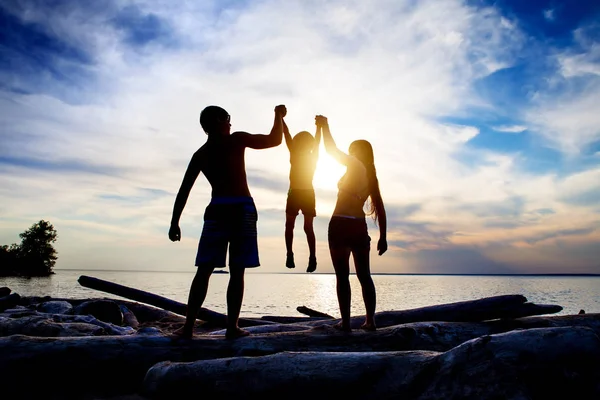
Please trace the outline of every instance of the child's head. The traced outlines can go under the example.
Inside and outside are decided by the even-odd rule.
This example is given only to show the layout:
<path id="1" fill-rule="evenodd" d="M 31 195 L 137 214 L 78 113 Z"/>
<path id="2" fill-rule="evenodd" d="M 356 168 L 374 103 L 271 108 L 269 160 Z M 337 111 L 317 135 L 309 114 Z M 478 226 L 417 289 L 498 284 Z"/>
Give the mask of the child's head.
<path id="1" fill-rule="evenodd" d="M 293 137 L 293 145 L 295 150 L 304 151 L 310 151 L 313 149 L 315 140 L 313 136 L 309 132 L 305 131 L 301 131 Z"/>
<path id="2" fill-rule="evenodd" d="M 216 106 L 207 106 L 200 114 L 200 123 L 203 129 L 209 136 L 213 134 L 218 135 L 229 135 L 231 126 L 230 121 L 230 115 L 223 108 Z"/>

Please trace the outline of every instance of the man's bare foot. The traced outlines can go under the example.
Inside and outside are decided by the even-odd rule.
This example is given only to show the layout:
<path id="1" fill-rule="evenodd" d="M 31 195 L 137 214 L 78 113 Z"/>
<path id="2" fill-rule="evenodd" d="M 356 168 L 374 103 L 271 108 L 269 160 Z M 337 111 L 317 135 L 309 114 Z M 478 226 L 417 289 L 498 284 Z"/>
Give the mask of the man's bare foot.
<path id="1" fill-rule="evenodd" d="M 189 328 L 184 325 L 184 326 L 172 332 L 171 336 L 174 338 L 183 339 L 192 339 L 193 335 L 193 328 Z"/>
<path id="2" fill-rule="evenodd" d="M 238 327 L 234 328 L 236 329 L 227 329 L 225 337 L 227 338 L 225 339 L 236 339 L 242 337 L 251 335 L 249 334 L 251 333 Z"/>
<path id="3" fill-rule="evenodd" d="M 348 325 L 350 324 L 345 324 L 342 322 L 340 322 L 333 325 L 332 324 L 333 328 L 344 332 L 351 332 L 351 327 Z"/>
<path id="4" fill-rule="evenodd" d="M 374 323 L 375 322 L 366 322 L 361 325 L 360 329 L 367 331 L 376 331 L 376 327 Z"/>

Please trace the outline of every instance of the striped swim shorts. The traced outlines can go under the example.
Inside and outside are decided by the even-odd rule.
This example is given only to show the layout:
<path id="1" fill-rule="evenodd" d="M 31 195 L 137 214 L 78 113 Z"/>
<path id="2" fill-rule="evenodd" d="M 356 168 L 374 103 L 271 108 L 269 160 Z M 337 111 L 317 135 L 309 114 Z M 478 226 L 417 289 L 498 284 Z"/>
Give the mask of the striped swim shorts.
<path id="1" fill-rule="evenodd" d="M 226 260 L 227 250 L 229 245 L 229 268 L 251 268 L 260 266 L 258 251 L 257 234 L 257 210 L 253 201 L 252 197 L 213 197 L 210 203 L 206 208 L 204 216 L 204 223 L 202 232 L 199 242 L 195 265 L 201 267 L 221 268 L 226 266 Z"/>

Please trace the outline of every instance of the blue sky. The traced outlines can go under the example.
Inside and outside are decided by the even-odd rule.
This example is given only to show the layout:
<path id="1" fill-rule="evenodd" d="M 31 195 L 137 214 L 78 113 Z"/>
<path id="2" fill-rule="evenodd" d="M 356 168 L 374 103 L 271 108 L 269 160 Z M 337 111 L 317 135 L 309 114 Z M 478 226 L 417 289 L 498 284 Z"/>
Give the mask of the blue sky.
<path id="1" fill-rule="evenodd" d="M 167 234 L 173 202 L 191 154 L 207 140 L 198 123 L 198 114 L 206 105 L 219 104 L 231 112 L 233 129 L 266 134 L 271 127 L 273 106 L 286 103 L 291 132 L 314 129 L 314 114 L 327 115 L 337 144 L 344 149 L 356 138 L 372 141 L 381 188 L 388 213 L 390 250 L 383 257 L 372 255 L 372 270 L 378 272 L 471 273 L 600 273 L 600 3 L 591 1 L 326 1 L 97 1 L 64 1 L 3 1 L 0 10 L 0 244 L 18 242 L 18 234 L 40 219 L 52 221 L 59 233 L 57 268 L 191 271 L 210 188 L 202 176 L 197 182 L 181 220 L 183 239 L 178 243 L 169 242 Z M 248 182 L 258 208 L 262 272 L 286 272 L 283 234 L 289 160 L 285 145 L 273 149 L 247 152 Z M 315 179 L 318 217 L 315 222 L 320 272 L 332 272 L 326 241 L 327 224 L 335 203 L 336 183 L 344 172 L 323 150 Z M 295 251 L 298 265 L 309 256 L 300 223 L 296 229 Z M 371 222 L 371 236 L 375 242 L 379 233 Z"/>

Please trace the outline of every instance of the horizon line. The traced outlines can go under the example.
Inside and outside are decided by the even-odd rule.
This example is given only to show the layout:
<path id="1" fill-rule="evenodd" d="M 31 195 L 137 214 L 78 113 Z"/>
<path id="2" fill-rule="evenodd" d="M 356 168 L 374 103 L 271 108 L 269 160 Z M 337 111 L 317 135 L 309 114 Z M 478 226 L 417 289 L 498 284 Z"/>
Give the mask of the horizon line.
<path id="1" fill-rule="evenodd" d="M 418 276 L 585 276 L 600 277 L 600 273 L 488 273 L 430 273 L 408 272 L 372 272 L 371 275 L 395 275 Z M 179 271 L 157 270 L 131 270 L 109 269 L 64 269 L 54 268 L 54 271 L 68 271 L 113 272 L 141 272 L 172 273 L 196 273 L 193 271 Z M 309 275 L 307 272 L 271 272 L 249 271 L 246 273 L 255 274 L 272 274 L 295 275 Z M 318 272 L 316 273 L 312 273 L 311 275 L 335 275 L 335 272 Z M 220 269 L 220 271 L 229 272 L 227 269 Z M 355 274 L 355 272 L 350 272 L 351 276 Z"/>

